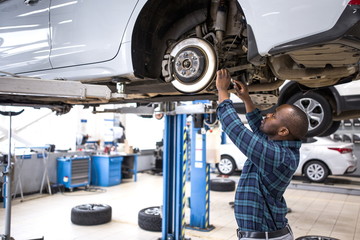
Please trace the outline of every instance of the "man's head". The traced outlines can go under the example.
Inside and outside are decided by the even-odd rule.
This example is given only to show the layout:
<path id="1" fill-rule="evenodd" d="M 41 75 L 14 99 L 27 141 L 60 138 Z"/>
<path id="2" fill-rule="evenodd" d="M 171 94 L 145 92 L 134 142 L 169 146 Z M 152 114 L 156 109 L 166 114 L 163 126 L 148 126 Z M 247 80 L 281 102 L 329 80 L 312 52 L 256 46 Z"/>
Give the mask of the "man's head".
<path id="1" fill-rule="evenodd" d="M 287 104 L 284 104 L 276 108 L 275 112 L 267 114 L 262 123 L 260 128 L 270 139 L 277 140 L 300 140 L 305 137 L 308 129 L 308 119 L 306 115 L 302 110 L 295 106 Z"/>

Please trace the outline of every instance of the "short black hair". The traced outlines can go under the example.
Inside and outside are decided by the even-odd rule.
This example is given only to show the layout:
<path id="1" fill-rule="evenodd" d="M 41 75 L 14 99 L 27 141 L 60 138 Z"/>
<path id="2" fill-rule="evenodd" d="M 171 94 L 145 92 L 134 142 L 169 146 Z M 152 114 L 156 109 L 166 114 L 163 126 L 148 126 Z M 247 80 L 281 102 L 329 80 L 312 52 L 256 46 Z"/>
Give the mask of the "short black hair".
<path id="1" fill-rule="evenodd" d="M 286 125 L 288 128 L 290 133 L 296 140 L 300 140 L 304 139 L 308 131 L 309 123 L 308 118 L 305 112 L 303 111 L 298 107 L 294 105 L 289 105 L 294 113 L 288 115 L 287 117 L 288 121 L 287 120 Z"/>

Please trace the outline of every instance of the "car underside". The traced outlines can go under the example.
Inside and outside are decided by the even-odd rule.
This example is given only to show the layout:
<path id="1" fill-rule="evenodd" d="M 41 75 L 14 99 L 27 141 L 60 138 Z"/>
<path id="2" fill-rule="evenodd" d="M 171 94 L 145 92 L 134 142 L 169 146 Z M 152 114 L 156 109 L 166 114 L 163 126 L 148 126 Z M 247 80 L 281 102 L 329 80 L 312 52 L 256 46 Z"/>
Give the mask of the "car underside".
<path id="1" fill-rule="evenodd" d="M 225 68 L 229 70 L 233 79 L 240 80 L 248 85 L 253 100 L 260 109 L 267 109 L 276 105 L 279 94 L 279 86 L 286 80 L 292 80 L 310 88 L 315 88 L 327 86 L 359 79 L 360 41 L 360 14 L 358 5 L 348 5 L 335 26 L 326 32 L 320 33 L 274 47 L 265 55 L 259 54 L 254 32 L 237 0 L 175 0 L 169 5 L 168 1 L 156 0 L 149 0 L 142 9 L 136 21 L 132 37 L 132 52 L 133 74 L 97 79 L 84 79 L 82 83 L 104 85 L 108 86 L 113 94 L 106 102 L 95 99 L 72 99 L 42 96 L 34 94 L 18 95 L 2 93 L 0 96 L 1 104 L 12 105 L 52 106 L 57 111 L 62 108 L 67 110 L 72 104 L 94 105 L 110 103 L 188 101 L 200 99 L 216 100 L 215 74 L 218 69 Z"/>

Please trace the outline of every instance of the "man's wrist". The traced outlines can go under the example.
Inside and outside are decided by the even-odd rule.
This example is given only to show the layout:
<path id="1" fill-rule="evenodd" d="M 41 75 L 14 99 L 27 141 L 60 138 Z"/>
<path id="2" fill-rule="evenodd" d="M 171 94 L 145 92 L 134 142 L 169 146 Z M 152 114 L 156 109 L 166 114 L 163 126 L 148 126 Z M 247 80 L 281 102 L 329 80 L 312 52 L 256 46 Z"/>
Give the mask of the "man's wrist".
<path id="1" fill-rule="evenodd" d="M 227 90 L 220 90 L 218 93 L 218 99 L 219 103 L 220 103 L 225 100 L 228 99 L 230 99 L 230 95 Z"/>

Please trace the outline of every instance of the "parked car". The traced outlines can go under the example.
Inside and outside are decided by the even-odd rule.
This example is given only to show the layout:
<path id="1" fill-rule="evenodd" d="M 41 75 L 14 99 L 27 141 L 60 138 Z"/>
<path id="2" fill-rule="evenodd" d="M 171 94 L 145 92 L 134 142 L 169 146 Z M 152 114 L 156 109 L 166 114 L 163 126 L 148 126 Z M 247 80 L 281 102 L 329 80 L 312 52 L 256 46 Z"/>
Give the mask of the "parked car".
<path id="1" fill-rule="evenodd" d="M 76 80 L 88 83 L 107 85 L 115 94 L 107 101 L 116 103 L 131 102 L 155 102 L 203 99 L 216 99 L 216 90 L 214 80 L 216 72 L 219 68 L 228 68 L 233 78 L 246 82 L 257 105 L 267 109 L 277 103 L 279 86 L 287 79 L 297 82 L 310 88 L 316 88 L 358 79 L 360 54 L 360 4 L 359 0 L 317 1 L 304 0 L 300 1 L 206 0 L 140 0 L 132 1 L 104 0 L 100 3 L 96 0 L 79 1 L 67 0 L 0 0 L 0 71 L 21 75 L 46 79 Z M 19 103 L 40 105 L 85 103 L 80 100 L 76 102 L 59 97 L 40 98 L 33 94 L 21 95 L 9 94 L 0 94 L 0 104 L 14 104 Z"/>
<path id="2" fill-rule="evenodd" d="M 296 105 L 300 108 L 307 114 L 309 122 L 307 137 L 321 136 L 319 137 L 329 136 L 337 131 L 343 119 L 344 125 L 345 126 L 352 124 L 350 119 L 354 118 L 355 121 L 360 121 L 356 118 L 360 118 L 360 81 L 356 81 L 340 84 L 334 86 L 311 89 L 298 83 L 291 81 L 285 81 L 285 83 L 280 86 L 280 94 L 277 105 L 269 109 L 263 111 L 264 114 L 273 110 L 279 105 L 287 103 Z M 232 97 L 236 109 L 239 114 L 245 113 L 245 108 L 242 102 L 236 97 Z"/>
<path id="3" fill-rule="evenodd" d="M 294 175 L 305 175 L 311 182 L 322 182 L 330 175 L 341 175 L 354 172 L 357 167 L 357 158 L 353 153 L 354 143 L 345 143 L 332 141 L 331 138 L 315 137 L 313 138 L 308 138 L 307 141 L 303 143 L 300 149 L 300 160 L 299 165 Z M 221 161 L 216 165 L 219 172 L 224 175 L 232 175 L 236 170 L 241 171 L 247 158 L 240 151 L 228 138 L 227 143 L 220 146 Z"/>

